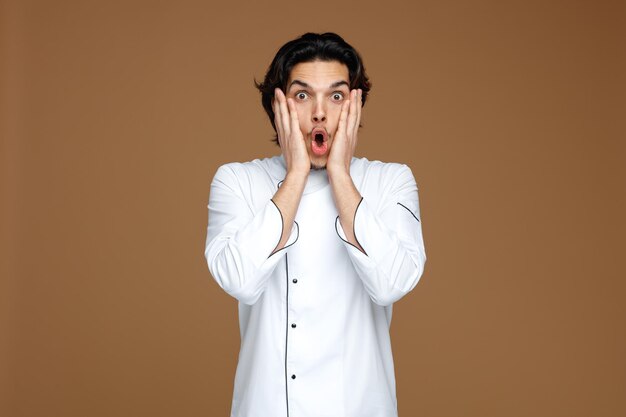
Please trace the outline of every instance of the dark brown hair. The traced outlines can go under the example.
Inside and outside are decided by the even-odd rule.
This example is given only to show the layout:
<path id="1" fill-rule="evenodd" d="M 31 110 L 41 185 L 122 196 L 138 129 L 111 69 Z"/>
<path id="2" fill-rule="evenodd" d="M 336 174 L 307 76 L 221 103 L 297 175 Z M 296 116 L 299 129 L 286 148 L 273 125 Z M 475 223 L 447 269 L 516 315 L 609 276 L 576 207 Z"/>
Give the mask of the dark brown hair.
<path id="1" fill-rule="evenodd" d="M 272 140 L 279 145 L 274 118 L 275 117 L 272 106 L 275 88 L 280 88 L 284 92 L 292 69 L 297 63 L 317 61 L 339 61 L 348 67 L 350 89 L 362 89 L 362 106 L 364 106 L 372 84 L 367 77 L 362 59 L 356 50 L 337 34 L 330 32 L 319 34 L 308 32 L 299 37 L 284 44 L 277 52 L 267 71 L 263 83 L 258 83 L 254 78 L 254 85 L 261 93 L 261 102 L 269 118 L 275 134 Z"/>

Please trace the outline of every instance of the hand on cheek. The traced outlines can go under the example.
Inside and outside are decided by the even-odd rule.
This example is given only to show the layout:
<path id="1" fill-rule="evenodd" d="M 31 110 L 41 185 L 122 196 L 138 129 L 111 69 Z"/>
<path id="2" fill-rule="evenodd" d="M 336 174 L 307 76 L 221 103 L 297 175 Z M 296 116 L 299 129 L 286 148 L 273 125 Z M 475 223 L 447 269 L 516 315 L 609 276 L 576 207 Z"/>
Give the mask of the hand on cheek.
<path id="1" fill-rule="evenodd" d="M 327 164 L 327 169 L 331 175 L 334 173 L 350 173 L 350 164 L 356 148 L 358 127 L 360 123 L 360 119 L 362 106 L 362 92 L 359 88 L 350 92 L 349 100 L 345 101 L 342 106 L 337 130 L 331 147 Z"/>
<path id="2" fill-rule="evenodd" d="M 310 159 L 308 154 L 304 137 L 300 128 L 297 109 L 292 99 L 286 98 L 281 89 L 275 88 L 275 96 L 272 105 L 275 116 L 275 123 L 277 130 L 277 134 L 280 146 L 287 165 L 287 171 L 308 174 L 310 167 Z"/>

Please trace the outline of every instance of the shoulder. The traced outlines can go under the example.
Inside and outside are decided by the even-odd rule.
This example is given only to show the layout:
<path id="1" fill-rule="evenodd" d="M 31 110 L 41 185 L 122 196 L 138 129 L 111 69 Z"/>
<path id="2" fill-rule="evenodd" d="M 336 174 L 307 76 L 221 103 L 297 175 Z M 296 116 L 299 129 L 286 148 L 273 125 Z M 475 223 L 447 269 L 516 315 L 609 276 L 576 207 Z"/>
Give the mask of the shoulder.
<path id="1" fill-rule="evenodd" d="M 275 193 L 279 180 L 284 178 L 283 166 L 281 157 L 269 157 L 267 158 L 261 158 L 243 162 L 231 162 L 220 165 L 216 171 L 211 184 L 211 188 L 218 192 L 224 192 L 239 196 L 252 204 L 261 204 L 271 197 Z M 283 178 L 280 176 L 282 171 Z"/>
<path id="2" fill-rule="evenodd" d="M 280 173 L 281 165 L 281 161 L 279 156 L 273 156 L 275 157 L 258 158 L 250 161 L 225 163 L 219 166 L 216 171 L 214 176 L 213 181 L 231 183 L 240 181 L 246 179 L 253 182 L 258 179 L 263 179 L 267 177 L 275 177 Z"/>
<path id="3" fill-rule="evenodd" d="M 242 171 L 242 163 L 236 162 L 221 164 L 217 169 L 213 177 L 212 186 L 223 186 L 231 188 L 237 183 L 238 179 L 241 175 Z"/>
<path id="4" fill-rule="evenodd" d="M 352 174 L 360 177 L 367 182 L 375 182 L 383 186 L 388 186 L 398 181 L 403 182 L 414 178 L 411 168 L 407 164 L 398 162 L 386 162 L 378 160 L 369 160 L 364 157 L 359 158 L 353 158 L 351 170 Z"/>

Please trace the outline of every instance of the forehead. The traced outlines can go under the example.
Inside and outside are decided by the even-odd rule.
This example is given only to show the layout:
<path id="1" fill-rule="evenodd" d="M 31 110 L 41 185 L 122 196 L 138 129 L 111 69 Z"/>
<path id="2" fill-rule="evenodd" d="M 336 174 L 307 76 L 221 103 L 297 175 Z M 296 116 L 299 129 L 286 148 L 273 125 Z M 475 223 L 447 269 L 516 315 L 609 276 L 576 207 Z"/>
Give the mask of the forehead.
<path id="1" fill-rule="evenodd" d="M 288 84 L 293 80 L 297 79 L 305 82 L 313 87 L 323 88 L 327 88 L 331 83 L 343 80 L 349 83 L 349 72 L 346 65 L 338 61 L 315 61 L 311 62 L 304 62 L 296 64 L 292 69 L 289 77 Z"/>

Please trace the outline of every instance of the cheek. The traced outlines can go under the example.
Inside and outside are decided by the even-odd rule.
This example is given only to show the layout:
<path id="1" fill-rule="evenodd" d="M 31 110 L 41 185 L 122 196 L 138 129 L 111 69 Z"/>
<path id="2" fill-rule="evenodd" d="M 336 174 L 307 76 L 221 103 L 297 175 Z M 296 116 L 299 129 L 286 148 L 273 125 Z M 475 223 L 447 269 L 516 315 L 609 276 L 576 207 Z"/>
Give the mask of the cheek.
<path id="1" fill-rule="evenodd" d="M 341 113 L 341 107 L 342 106 L 338 105 L 337 106 L 333 106 L 333 108 L 329 110 L 329 123 L 334 133 L 337 130 Z"/>
<path id="2" fill-rule="evenodd" d="M 300 127 L 301 130 L 306 131 L 307 127 L 307 122 L 310 118 L 310 115 L 311 111 L 307 105 L 300 104 L 296 104 L 298 119 Z"/>
<path id="3" fill-rule="evenodd" d="M 298 116 L 299 126 L 301 130 L 301 131 L 306 132 L 308 131 L 307 124 L 307 118 L 304 114 L 298 113 Z"/>

